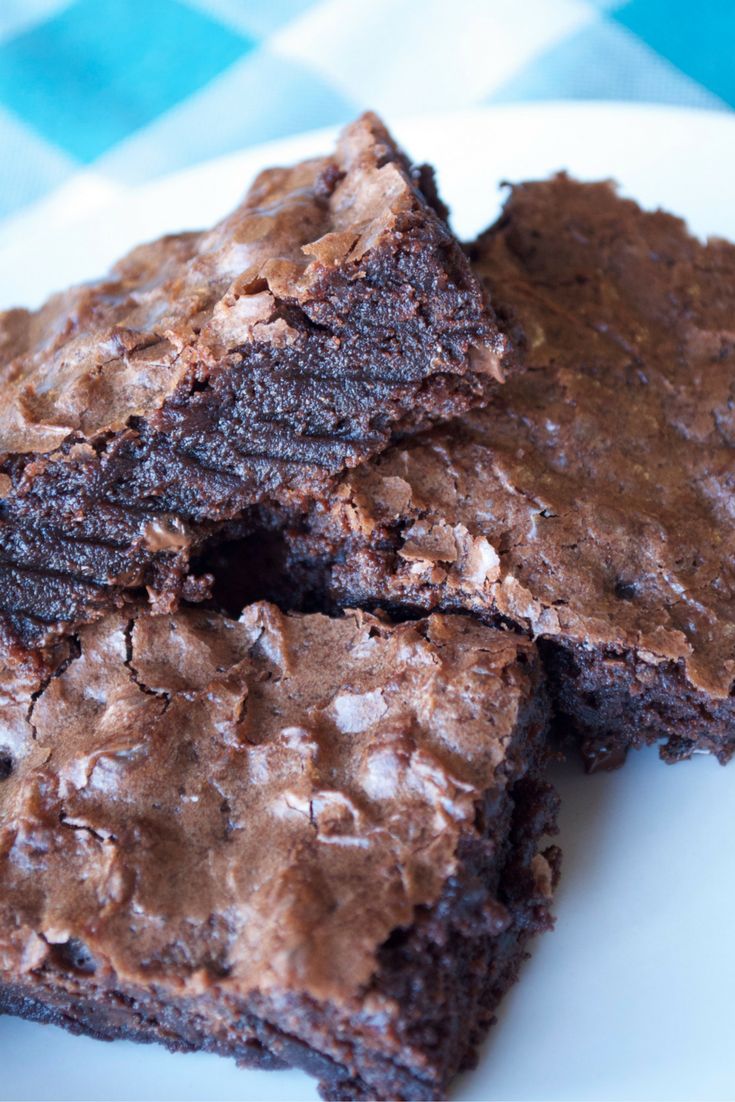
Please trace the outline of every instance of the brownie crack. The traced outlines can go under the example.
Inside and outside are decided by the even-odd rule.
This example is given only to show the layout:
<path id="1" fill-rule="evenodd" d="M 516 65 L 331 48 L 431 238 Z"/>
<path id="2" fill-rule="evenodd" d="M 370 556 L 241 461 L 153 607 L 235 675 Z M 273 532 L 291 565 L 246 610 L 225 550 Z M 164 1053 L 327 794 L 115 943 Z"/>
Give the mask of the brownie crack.
<path id="1" fill-rule="evenodd" d="M 136 622 L 136 617 L 132 617 L 126 622 L 124 633 L 126 656 L 123 664 L 129 673 L 132 681 L 142 693 L 160 700 L 164 703 L 161 715 L 165 714 L 171 702 L 172 694 L 162 690 L 154 689 L 146 684 L 134 664 L 134 650 L 133 633 Z"/>
<path id="2" fill-rule="evenodd" d="M 27 722 L 31 730 L 33 740 L 37 741 L 37 729 L 33 717 L 37 703 L 45 693 L 51 683 L 62 675 L 74 661 L 80 657 L 82 652 L 81 643 L 78 636 L 71 636 L 68 640 L 70 651 L 69 655 L 53 670 L 43 679 L 38 689 L 31 693 L 25 716 Z"/>

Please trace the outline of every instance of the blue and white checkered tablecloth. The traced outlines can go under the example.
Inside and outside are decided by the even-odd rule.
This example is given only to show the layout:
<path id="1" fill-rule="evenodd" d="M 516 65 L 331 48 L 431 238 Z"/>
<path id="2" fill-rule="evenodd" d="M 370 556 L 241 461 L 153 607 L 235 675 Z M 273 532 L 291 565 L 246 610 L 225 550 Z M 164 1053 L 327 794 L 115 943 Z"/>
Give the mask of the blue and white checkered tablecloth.
<path id="1" fill-rule="evenodd" d="M 678 104 L 725 110 L 735 107 L 735 0 L 447 0 L 0 0 L 0 222 L 67 184 L 82 172 L 116 183 L 133 184 L 260 141 L 344 121 L 370 105 L 390 117 L 494 103 L 550 99 L 616 99 Z"/>

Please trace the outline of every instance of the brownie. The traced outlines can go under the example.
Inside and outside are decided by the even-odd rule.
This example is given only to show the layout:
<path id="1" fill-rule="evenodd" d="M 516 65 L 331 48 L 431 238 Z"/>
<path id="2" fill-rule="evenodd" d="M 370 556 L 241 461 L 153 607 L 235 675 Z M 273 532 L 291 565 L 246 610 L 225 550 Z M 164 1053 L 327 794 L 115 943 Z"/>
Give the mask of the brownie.
<path id="1" fill-rule="evenodd" d="M 100 1037 L 158 1041 L 175 1050 L 208 1049 L 263 1068 L 295 1065 L 317 1075 L 325 1098 L 443 1098 L 452 1075 L 469 1064 L 499 999 L 517 974 L 530 935 L 551 925 L 548 908 L 559 856 L 543 839 L 554 827 L 556 798 L 541 779 L 548 708 L 537 651 L 522 637 L 453 614 L 393 625 L 368 613 L 348 612 L 341 617 L 288 615 L 260 601 L 233 620 L 201 608 L 156 615 L 133 607 L 104 617 L 59 646 L 36 683 L 15 666 L 5 677 L 0 748 L 0 1009 Z"/>
<path id="2" fill-rule="evenodd" d="M 307 570 L 340 602 L 422 609 L 464 609 L 538 637 L 562 722 L 579 733 L 591 768 L 620 764 L 628 747 L 660 740 L 667 760 L 686 758 L 695 750 L 711 751 L 724 763 L 735 750 L 735 246 L 721 240 L 699 241 L 671 214 L 645 212 L 606 183 L 580 184 L 564 176 L 514 187 L 499 222 L 470 248 L 526 369 L 498 391 L 491 406 L 399 446 L 342 480 L 335 496 L 319 501 L 305 529 L 293 528 L 290 571 Z"/>
<path id="3" fill-rule="evenodd" d="M 488 379 L 499 377 L 506 349 L 489 304 L 444 219 L 429 171 L 412 167 L 377 118 L 369 113 L 343 131 L 333 155 L 260 174 L 239 209 L 209 231 L 167 237 L 132 251 L 106 279 L 54 296 L 37 313 L 14 309 L 0 316 L 0 494 L 0 649 L 21 653 L 121 605 L 127 592 L 148 590 L 158 611 L 171 611 L 180 595 L 193 600 L 204 596 L 209 580 L 189 577 L 189 559 L 203 539 L 234 518 L 247 529 L 248 509 L 277 503 L 295 506 L 323 488 L 328 478 L 381 449 L 395 433 L 455 413 L 480 399 Z"/>

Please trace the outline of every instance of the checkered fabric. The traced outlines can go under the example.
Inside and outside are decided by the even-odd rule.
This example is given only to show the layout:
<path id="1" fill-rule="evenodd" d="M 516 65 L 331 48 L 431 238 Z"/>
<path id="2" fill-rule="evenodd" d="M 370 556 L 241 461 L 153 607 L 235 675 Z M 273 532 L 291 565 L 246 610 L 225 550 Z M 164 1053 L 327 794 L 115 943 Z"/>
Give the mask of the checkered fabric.
<path id="1" fill-rule="evenodd" d="M 66 184 L 79 173 L 130 185 L 259 141 L 345 121 L 369 105 L 391 117 L 494 103 L 562 98 L 633 100 L 727 109 L 735 106 L 735 0 L 465 0 L 0 0 L 0 221 Z"/>

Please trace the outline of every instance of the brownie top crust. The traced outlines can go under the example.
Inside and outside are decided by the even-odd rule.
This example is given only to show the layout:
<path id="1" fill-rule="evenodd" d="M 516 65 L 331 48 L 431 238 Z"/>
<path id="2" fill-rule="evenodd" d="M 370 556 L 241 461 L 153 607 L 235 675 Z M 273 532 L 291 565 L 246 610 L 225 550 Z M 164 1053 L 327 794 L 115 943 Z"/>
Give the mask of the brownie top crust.
<path id="1" fill-rule="evenodd" d="M 280 306 L 300 307 L 310 299 L 325 270 L 356 264 L 395 230 L 400 219 L 427 205 L 406 163 L 377 117 L 367 114 L 343 131 L 334 155 L 262 172 L 239 207 L 210 231 L 171 236 L 134 249 L 105 280 L 77 287 L 53 297 L 35 314 L 19 308 L 0 315 L 0 378 L 5 396 L 0 413 L 0 454 L 52 452 L 75 431 L 86 437 L 121 429 L 130 418 L 151 415 L 187 378 L 221 362 L 236 347 L 253 343 L 287 346 L 299 336 Z M 479 344 L 473 357 L 476 368 L 497 374 L 500 337 L 495 346 Z"/>
<path id="2" fill-rule="evenodd" d="M 262 602 L 248 607 L 237 622 L 203 610 L 182 610 L 174 615 L 114 614 L 86 628 L 35 684 L 14 670 L 3 684 L 0 739 L 0 970 L 13 973 L 40 969 L 55 959 L 95 973 L 95 983 L 161 984 L 181 994 L 291 992 L 348 1003 L 372 977 L 378 949 L 395 928 L 411 924 L 417 906 L 435 902 L 456 867 L 459 839 L 474 827 L 477 805 L 513 783 L 515 767 L 507 748 L 538 690 L 539 672 L 533 648 L 525 639 L 453 615 L 393 626 L 367 613 L 349 612 L 341 618 L 287 615 Z"/>
<path id="3" fill-rule="evenodd" d="M 323 540 L 327 560 L 342 545 L 331 577 L 342 599 L 411 603 L 423 608 L 458 605 L 501 615 L 534 634 L 606 648 L 610 654 L 633 650 L 642 664 L 680 663 L 692 688 L 720 700 L 732 692 L 735 664 L 735 246 L 720 240 L 698 242 L 678 219 L 662 212 L 646 213 L 607 184 L 581 184 L 564 176 L 514 187 L 499 222 L 470 248 L 477 271 L 486 281 L 527 369 L 498 391 L 492 406 L 420 437 L 346 477 L 335 500 L 322 503 L 313 520 L 312 535 Z"/>

